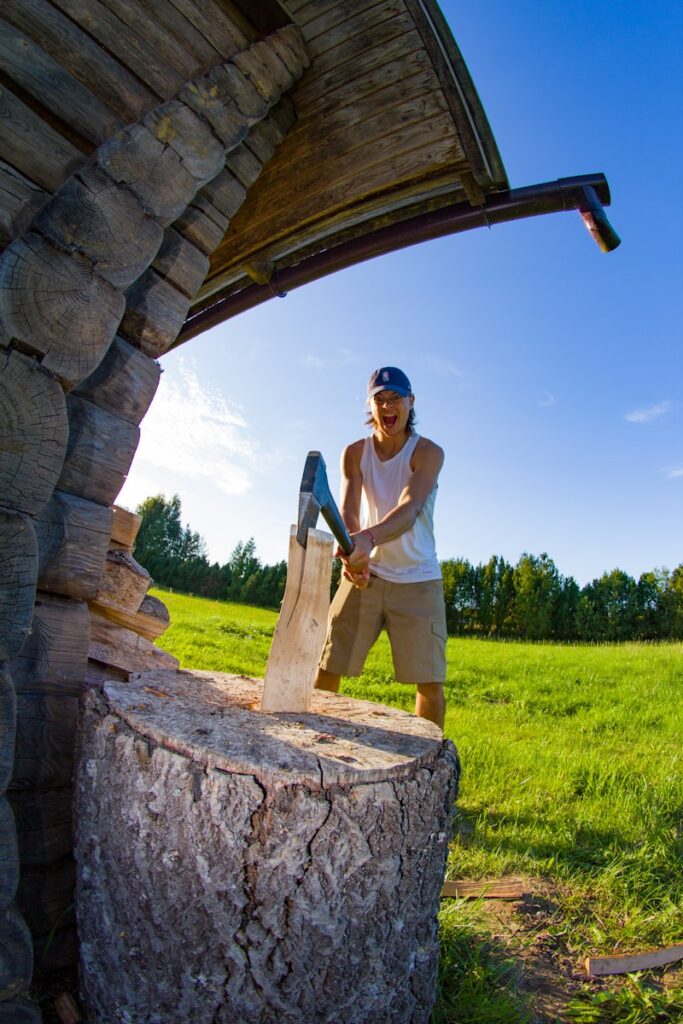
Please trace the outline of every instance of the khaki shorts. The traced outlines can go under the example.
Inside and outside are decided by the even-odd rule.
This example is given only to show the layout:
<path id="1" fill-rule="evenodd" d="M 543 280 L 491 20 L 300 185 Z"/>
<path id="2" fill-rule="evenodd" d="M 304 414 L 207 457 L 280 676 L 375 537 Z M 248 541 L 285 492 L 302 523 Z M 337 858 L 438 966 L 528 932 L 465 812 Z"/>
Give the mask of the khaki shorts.
<path id="1" fill-rule="evenodd" d="M 359 590 L 344 578 L 331 604 L 327 637 L 319 667 L 337 675 L 354 676 L 361 674 L 368 653 L 384 626 L 389 637 L 396 681 L 408 683 L 444 683 L 446 669 L 445 650 L 447 635 L 442 580 L 434 580 L 412 583 L 393 583 L 371 575 L 368 587 Z"/>

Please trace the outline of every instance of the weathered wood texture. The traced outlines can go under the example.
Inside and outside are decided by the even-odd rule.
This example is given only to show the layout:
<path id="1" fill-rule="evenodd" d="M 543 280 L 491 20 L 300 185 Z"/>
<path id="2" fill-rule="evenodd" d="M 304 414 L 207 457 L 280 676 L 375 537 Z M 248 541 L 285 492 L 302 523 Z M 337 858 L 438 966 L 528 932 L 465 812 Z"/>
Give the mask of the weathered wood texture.
<path id="1" fill-rule="evenodd" d="M 111 533 L 111 542 L 117 547 L 127 550 L 132 551 L 138 531 L 142 522 L 142 517 L 118 505 L 113 505 L 112 510 L 114 515 Z"/>
<path id="2" fill-rule="evenodd" d="M 17 731 L 12 789 L 42 789 L 66 787 L 71 784 L 74 764 L 74 751 L 79 698 L 71 692 L 44 692 L 40 690 L 22 690 L 17 696 Z"/>
<path id="3" fill-rule="evenodd" d="M 0 795 L 4 793 L 10 782 L 13 766 L 16 731 L 16 697 L 12 679 L 4 664 L 0 662 Z"/>
<path id="4" fill-rule="evenodd" d="M 84 666 L 87 659 L 89 630 L 89 619 L 87 607 L 84 602 L 40 592 L 36 596 L 30 633 L 20 652 L 8 664 L 14 686 L 18 693 L 27 690 L 68 693 L 76 696 L 81 692 Z"/>
<path id="5" fill-rule="evenodd" d="M 113 518 L 112 509 L 57 489 L 48 503 L 35 520 L 39 562 L 38 587 L 44 591 L 60 594 L 80 600 L 88 600 L 94 596 L 98 588 L 108 547 Z"/>
<path id="6" fill-rule="evenodd" d="M 0 160 L 0 247 L 4 247 L 11 240 L 27 230 L 35 214 L 49 198 L 49 194 L 3 160 Z"/>
<path id="7" fill-rule="evenodd" d="M 126 293 L 126 310 L 120 326 L 120 333 L 148 356 L 154 358 L 166 352 L 177 336 L 184 321 L 190 305 L 190 299 L 179 291 L 165 278 L 160 276 L 155 270 L 149 269 Z"/>
<path id="8" fill-rule="evenodd" d="M 14 340 L 41 358 L 43 366 L 71 385 L 82 380 L 98 365 L 114 335 L 125 306 L 123 295 L 95 272 L 90 261 L 75 252 L 68 254 L 56 248 L 40 235 L 31 233 L 12 243 L 0 257 L 0 332 L 7 341 Z"/>
<path id="9" fill-rule="evenodd" d="M 300 712 L 308 709 L 314 679 L 325 639 L 330 600 L 330 585 L 334 543 L 333 536 L 320 530 L 308 529 L 306 548 L 297 543 L 297 526 L 291 526 L 290 533 L 286 587 L 279 618 L 274 633 L 265 674 L 261 708 L 263 712 L 287 711 Z"/>
<path id="10" fill-rule="evenodd" d="M 68 432 L 64 393 L 57 380 L 35 361 L 18 352 L 0 349 L 0 505 L 32 515 L 36 514 L 50 497 L 63 464 Z"/>
<path id="11" fill-rule="evenodd" d="M 203 281 L 209 268 L 209 260 L 203 252 L 171 227 L 165 231 L 162 245 L 152 265 L 155 270 L 188 298 L 193 298 Z"/>
<path id="12" fill-rule="evenodd" d="M 161 600 L 151 595 L 147 595 L 143 599 L 138 611 L 131 612 L 112 604 L 102 603 L 96 598 L 89 602 L 89 607 L 102 617 L 139 635 L 151 641 L 156 639 L 165 632 L 170 624 L 170 616 L 168 610 Z"/>
<path id="13" fill-rule="evenodd" d="M 74 393 L 95 405 L 132 423 L 138 425 L 146 413 L 157 390 L 161 372 L 160 365 L 120 337 L 116 336 L 104 358 L 95 370 L 74 389 Z"/>
<path id="14" fill-rule="evenodd" d="M 13 809 L 16 826 L 20 859 L 22 864 L 37 866 L 50 864 L 68 856 L 72 848 L 72 802 L 72 787 L 42 790 L 13 790 L 8 793 L 8 799 Z"/>
<path id="15" fill-rule="evenodd" d="M 0 910 L 5 909 L 14 898 L 17 890 L 19 871 L 19 861 L 13 811 L 5 796 L 0 796 Z"/>
<path id="16" fill-rule="evenodd" d="M 82 726 L 76 802 L 77 914 L 81 933 L 84 995 L 92 1020 L 125 1015 L 140 1021 L 155 1013 L 167 1023 L 266 1022 L 427 1024 L 435 993 L 437 946 L 436 921 L 457 772 L 457 754 L 434 726 L 405 712 L 329 694 L 315 694 L 311 714 L 277 716 L 256 713 L 261 687 L 256 681 L 205 673 L 154 673 L 88 693 Z"/>
<path id="17" fill-rule="evenodd" d="M 0 663 L 15 656 L 20 650 L 30 631 L 38 565 L 38 557 L 36 537 L 31 521 L 25 516 L 0 510 Z"/>
<path id="18" fill-rule="evenodd" d="M 95 608 L 90 608 L 90 631 L 89 658 L 91 662 L 96 662 L 101 666 L 113 667 L 125 675 L 157 669 L 176 669 L 179 665 L 178 659 L 157 647 L 143 636 L 113 622 L 98 613 Z"/>
<path id="19" fill-rule="evenodd" d="M 109 550 L 106 557 L 104 571 L 94 600 L 98 605 L 121 610 L 125 612 L 137 613 L 152 582 L 149 572 L 135 560 L 130 552 L 123 550 Z"/>
<path id="20" fill-rule="evenodd" d="M 99 407 L 75 394 L 69 394 L 66 401 L 69 426 L 69 439 L 63 468 L 57 485 L 60 489 L 109 507 L 121 490 L 139 441 L 139 427 L 126 420 Z"/>

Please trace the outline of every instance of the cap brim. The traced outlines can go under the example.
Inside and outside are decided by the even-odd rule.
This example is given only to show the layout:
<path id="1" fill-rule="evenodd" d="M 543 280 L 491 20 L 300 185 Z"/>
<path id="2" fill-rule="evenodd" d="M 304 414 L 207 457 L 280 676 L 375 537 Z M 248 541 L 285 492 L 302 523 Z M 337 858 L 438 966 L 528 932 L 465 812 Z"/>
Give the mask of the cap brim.
<path id="1" fill-rule="evenodd" d="M 392 391 L 404 397 L 408 397 L 411 392 L 402 387 L 389 384 L 385 384 L 383 385 L 377 386 L 368 390 L 368 397 L 372 397 L 377 394 L 383 391 Z"/>

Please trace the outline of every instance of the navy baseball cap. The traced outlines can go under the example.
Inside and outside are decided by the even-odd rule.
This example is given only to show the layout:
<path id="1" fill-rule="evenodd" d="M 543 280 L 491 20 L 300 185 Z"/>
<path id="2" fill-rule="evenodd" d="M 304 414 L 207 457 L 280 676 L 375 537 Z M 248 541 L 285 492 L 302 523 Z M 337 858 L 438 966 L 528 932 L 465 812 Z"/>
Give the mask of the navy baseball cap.
<path id="1" fill-rule="evenodd" d="M 368 384 L 368 398 L 384 390 L 391 390 L 404 397 L 409 396 L 412 392 L 410 381 L 404 372 L 396 367 L 387 366 L 377 369 L 370 377 Z"/>

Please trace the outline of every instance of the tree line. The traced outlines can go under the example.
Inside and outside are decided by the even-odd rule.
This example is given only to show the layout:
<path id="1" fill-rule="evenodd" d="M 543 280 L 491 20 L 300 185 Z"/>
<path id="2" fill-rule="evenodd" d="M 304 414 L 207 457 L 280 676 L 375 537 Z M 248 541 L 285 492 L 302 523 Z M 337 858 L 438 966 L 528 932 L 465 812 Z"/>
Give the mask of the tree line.
<path id="1" fill-rule="evenodd" d="M 449 634 L 492 638 L 594 642 L 638 640 L 683 639 L 683 563 L 673 570 L 659 569 L 643 573 L 637 580 L 617 568 L 580 588 L 573 578 L 561 575 L 550 556 L 524 553 L 514 566 L 498 555 L 476 566 L 461 558 L 441 561 Z M 195 595 L 278 609 L 283 598 L 287 569 L 286 561 L 264 566 L 257 556 L 253 538 L 237 544 L 226 564 L 210 563 L 203 538 L 181 522 L 181 498 L 148 497 L 136 510 L 142 520 L 135 546 L 135 558 L 148 570 L 157 584 Z M 335 589 L 342 568 L 335 558 L 332 584 Z"/>

